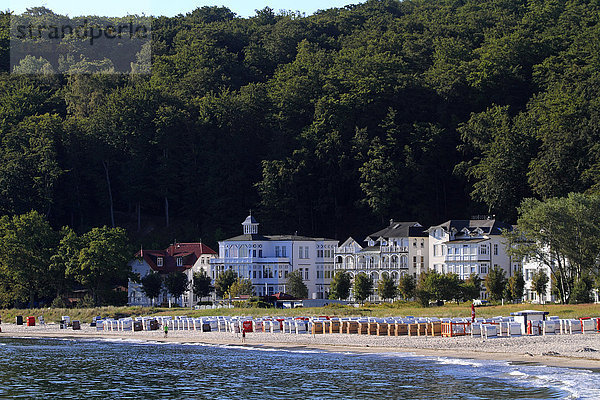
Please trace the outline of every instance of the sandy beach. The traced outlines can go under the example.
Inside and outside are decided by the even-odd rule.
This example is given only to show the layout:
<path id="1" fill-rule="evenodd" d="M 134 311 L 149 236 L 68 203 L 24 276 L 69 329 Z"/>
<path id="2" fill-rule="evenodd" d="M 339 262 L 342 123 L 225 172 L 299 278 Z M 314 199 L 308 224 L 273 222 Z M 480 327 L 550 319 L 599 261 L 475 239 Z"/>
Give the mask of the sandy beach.
<path id="1" fill-rule="evenodd" d="M 260 346 L 278 348 L 305 348 L 341 352 L 368 352 L 372 353 L 391 352 L 410 353 L 423 356 L 500 360 L 521 363 L 534 363 L 562 367 L 591 369 L 600 371 L 600 334 L 553 335 L 543 336 L 527 336 L 504 338 L 500 337 L 486 339 L 466 337 L 445 338 L 441 337 L 412 337 L 404 336 L 396 337 L 338 334 L 323 334 L 319 335 L 272 333 L 247 333 L 244 344 L 240 334 L 225 332 L 169 331 L 167 339 L 162 331 L 120 332 L 110 332 L 100 331 L 88 326 L 82 326 L 82 330 L 60 329 L 58 324 L 30 327 L 2 323 L 0 337 L 37 337 L 127 340 L 144 340 L 160 342 L 191 343 L 202 343 L 214 345 L 243 346 Z"/>

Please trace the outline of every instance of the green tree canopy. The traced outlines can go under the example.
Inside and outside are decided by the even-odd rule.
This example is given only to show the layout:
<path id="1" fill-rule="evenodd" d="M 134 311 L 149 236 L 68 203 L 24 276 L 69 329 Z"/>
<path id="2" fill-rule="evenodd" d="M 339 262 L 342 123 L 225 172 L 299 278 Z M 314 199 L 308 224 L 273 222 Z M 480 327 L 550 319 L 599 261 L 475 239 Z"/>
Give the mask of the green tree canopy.
<path id="1" fill-rule="evenodd" d="M 353 290 L 354 298 L 360 302 L 364 302 L 367 298 L 373 294 L 373 280 L 370 276 L 362 272 L 355 275 L 354 279 Z"/>
<path id="2" fill-rule="evenodd" d="M 4 216 L 0 218 L 0 278 L 3 282 L 3 288 L 5 292 L 3 296 L 5 305 L 23 303 L 28 303 L 30 307 L 34 307 L 34 302 L 46 294 L 45 289 L 52 284 L 55 277 L 51 265 L 51 257 L 58 243 L 58 236 L 42 215 L 35 211 L 12 217 Z"/>
<path id="3" fill-rule="evenodd" d="M 553 280 L 556 284 L 560 298 L 563 303 L 568 303 L 576 280 L 598 271 L 598 263 L 600 252 L 600 215 L 596 212 L 600 207 L 600 196 L 571 193 L 567 197 L 550 199 L 543 201 L 532 199 L 525 199 L 519 209 L 519 217 L 516 231 L 505 234 L 511 243 L 510 252 L 515 257 L 526 257 L 550 269 Z"/>
<path id="4" fill-rule="evenodd" d="M 103 297 L 107 296 L 107 292 L 113 290 L 116 286 L 125 285 L 130 271 L 128 264 L 130 258 L 131 250 L 125 230 L 121 228 L 109 228 L 105 226 L 101 228 L 94 228 L 81 236 L 78 241 L 79 251 L 68 250 L 73 256 L 67 266 L 66 275 L 90 290 L 96 304 L 103 302 Z"/>
<path id="5" fill-rule="evenodd" d="M 195 295 L 201 299 L 210 295 L 215 289 L 212 285 L 212 279 L 209 277 L 204 269 L 202 269 L 198 272 L 194 273 L 193 280 L 192 289 Z"/>
<path id="6" fill-rule="evenodd" d="M 254 287 L 251 280 L 249 279 L 238 278 L 230 287 L 229 290 L 231 297 L 239 297 L 245 295 L 252 296 L 254 293 Z"/>
<path id="7" fill-rule="evenodd" d="M 505 275 L 506 275 L 505 271 L 499 266 L 493 266 L 495 267 L 489 268 L 488 273 L 485 278 L 485 286 L 487 290 L 489 297 L 492 301 L 497 301 L 501 300 L 507 283 Z"/>
<path id="8" fill-rule="evenodd" d="M 542 301 L 542 297 L 546 292 L 549 279 L 548 275 L 541 269 L 539 269 L 533 273 L 531 284 L 533 290 L 537 293 L 540 304 Z"/>
<path id="9" fill-rule="evenodd" d="M 395 283 L 390 276 L 386 274 L 382 274 L 382 277 L 379 279 L 377 287 L 377 292 L 380 298 L 384 299 L 394 299 L 397 294 L 397 288 Z"/>
<path id="10" fill-rule="evenodd" d="M 189 282 L 186 274 L 182 272 L 173 272 L 166 275 L 164 282 L 165 287 L 170 294 L 176 299 L 180 298 L 188 289 L 189 285 Z"/>
<path id="11" fill-rule="evenodd" d="M 163 279 L 159 273 L 154 273 L 152 272 L 147 275 L 141 279 L 142 290 L 147 297 L 151 299 L 153 304 L 155 299 L 159 297 L 163 286 Z"/>
<path id="12" fill-rule="evenodd" d="M 226 270 L 218 275 L 217 279 L 215 281 L 215 292 L 218 297 L 223 298 L 229 291 L 232 284 L 237 281 L 238 276 L 236 272 L 232 270 Z"/>
<path id="13" fill-rule="evenodd" d="M 299 299 L 308 298 L 308 289 L 305 283 L 304 283 L 302 274 L 300 270 L 295 270 L 288 274 L 287 279 L 286 288 L 286 292 L 292 296 Z"/>
<path id="14" fill-rule="evenodd" d="M 522 270 L 520 268 L 514 275 L 510 277 L 508 281 L 508 285 L 512 299 L 519 301 L 523 298 L 525 283 Z"/>
<path id="15" fill-rule="evenodd" d="M 399 280 L 398 288 L 399 294 L 405 299 L 403 300 L 408 300 L 415 297 L 416 281 L 412 275 L 407 274 L 401 276 Z"/>
<path id="16" fill-rule="evenodd" d="M 351 284 L 351 279 L 350 274 L 344 271 L 337 271 L 332 279 L 330 286 L 329 299 L 335 299 L 344 300 L 348 298 L 350 294 Z"/>

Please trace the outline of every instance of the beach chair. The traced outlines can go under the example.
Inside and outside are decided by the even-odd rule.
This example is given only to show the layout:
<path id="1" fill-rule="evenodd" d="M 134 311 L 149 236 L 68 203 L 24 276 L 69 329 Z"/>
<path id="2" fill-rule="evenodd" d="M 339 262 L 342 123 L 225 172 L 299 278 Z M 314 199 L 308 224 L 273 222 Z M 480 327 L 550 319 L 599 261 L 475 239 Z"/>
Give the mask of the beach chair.
<path id="1" fill-rule="evenodd" d="M 481 336 L 486 339 L 490 337 L 496 337 L 497 335 L 497 325 L 495 324 L 483 324 L 481 327 Z"/>
<path id="2" fill-rule="evenodd" d="M 596 325 L 594 320 L 590 318 L 582 318 L 580 319 L 581 325 L 581 329 L 582 333 L 590 333 L 595 332 Z"/>
<path id="3" fill-rule="evenodd" d="M 470 329 L 471 337 L 475 337 L 482 336 L 482 324 L 480 323 L 474 323 L 470 325 Z"/>

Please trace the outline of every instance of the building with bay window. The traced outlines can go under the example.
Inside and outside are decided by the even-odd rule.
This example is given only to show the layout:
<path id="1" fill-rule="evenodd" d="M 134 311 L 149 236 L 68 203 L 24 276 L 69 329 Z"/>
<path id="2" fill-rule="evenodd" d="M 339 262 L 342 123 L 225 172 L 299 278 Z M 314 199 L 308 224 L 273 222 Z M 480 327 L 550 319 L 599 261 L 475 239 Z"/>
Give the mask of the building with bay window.
<path id="1" fill-rule="evenodd" d="M 423 226 L 417 222 L 397 222 L 392 219 L 387 227 L 367 236 L 364 240 L 365 246 L 360 245 L 356 240 L 350 237 L 342 245 L 338 246 L 335 255 L 335 269 L 349 272 L 352 277 L 361 272 L 367 273 L 373 280 L 375 289 L 379 280 L 385 275 L 390 276 L 397 284 L 400 277 L 408 274 L 416 278 L 427 269 L 429 255 L 428 244 L 428 235 Z M 378 300 L 378 296 L 374 294 L 370 300 Z"/>
<path id="2" fill-rule="evenodd" d="M 508 255 L 507 250 L 508 243 L 502 235 L 504 230 L 513 230 L 512 225 L 487 217 L 482 217 L 469 220 L 450 220 L 439 225 L 430 227 L 427 231 L 429 235 L 429 268 L 440 273 L 455 273 L 462 279 L 466 279 L 472 274 L 478 274 L 483 280 L 491 268 L 498 266 L 504 270 L 508 278 L 519 272 L 522 266 L 521 260 L 514 260 Z M 487 295 L 484 287 L 480 296 L 485 299 Z"/>
<path id="3" fill-rule="evenodd" d="M 233 270 L 239 277 L 251 280 L 254 288 L 254 294 L 258 296 L 271 295 L 280 292 L 286 292 L 287 277 L 289 273 L 296 270 L 300 271 L 309 292 L 309 298 L 318 299 L 327 298 L 330 283 L 333 272 L 334 256 L 338 241 L 324 238 L 317 238 L 295 235 L 259 235 L 259 222 L 250 214 L 242 224 L 244 234 L 219 242 L 219 256 L 210 261 L 209 274 L 214 281 L 220 274 L 227 270 Z"/>

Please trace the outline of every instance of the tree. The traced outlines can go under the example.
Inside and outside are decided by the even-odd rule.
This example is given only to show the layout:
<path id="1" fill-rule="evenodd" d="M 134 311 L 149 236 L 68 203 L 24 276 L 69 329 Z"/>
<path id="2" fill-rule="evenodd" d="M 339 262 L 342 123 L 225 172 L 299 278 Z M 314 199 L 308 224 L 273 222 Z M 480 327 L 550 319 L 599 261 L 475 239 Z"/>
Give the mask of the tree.
<path id="1" fill-rule="evenodd" d="M 175 299 L 179 299 L 188 289 L 189 285 L 189 282 L 185 273 L 181 272 L 172 272 L 167 275 L 164 282 L 165 286 L 167 290 Z"/>
<path id="2" fill-rule="evenodd" d="M 353 287 L 354 291 L 354 295 L 355 299 L 362 303 L 371 295 L 373 294 L 373 279 L 368 275 L 362 272 L 355 275 Z"/>
<path id="3" fill-rule="evenodd" d="M 585 278 L 578 279 L 575 283 L 573 287 L 573 291 L 570 300 L 571 303 L 579 304 L 583 303 L 587 303 L 591 302 L 590 289 L 591 291 L 591 281 L 584 277 Z"/>
<path id="4" fill-rule="evenodd" d="M 61 276 L 55 277 L 51 268 L 51 256 L 55 250 L 58 243 L 58 235 L 52 229 L 42 215 L 35 211 L 11 217 L 6 216 L 0 217 L 0 278 L 8 288 L 7 299 L 13 303 L 29 302 L 29 306 L 33 307 L 35 302 L 56 277 L 61 280 Z"/>
<path id="5" fill-rule="evenodd" d="M 332 280 L 330 285 L 330 289 L 329 298 L 334 299 L 344 300 L 348 298 L 350 294 L 351 284 L 352 286 L 350 274 L 344 271 L 337 271 L 334 276 Z"/>
<path id="6" fill-rule="evenodd" d="M 501 215 L 507 218 L 514 218 L 516 208 L 524 197 L 531 194 L 527 179 L 527 168 L 534 153 L 533 146 L 533 139 L 527 130 L 519 131 L 518 126 L 520 119 L 515 122 L 511 120 L 508 106 L 504 107 L 494 106 L 479 114 L 472 114 L 468 122 L 462 125 L 459 129 L 462 141 L 466 144 L 461 146 L 463 151 L 478 154 L 457 167 L 457 172 L 462 172 L 468 178 L 474 181 L 471 197 L 475 200 L 485 202 L 488 212 Z"/>
<path id="7" fill-rule="evenodd" d="M 143 278 L 141 279 L 142 289 L 146 296 L 152 300 L 154 306 L 154 300 L 160 296 L 161 291 L 163 284 L 163 280 L 159 273 L 155 273 L 151 272 Z"/>
<path id="8" fill-rule="evenodd" d="M 131 252 L 126 232 L 121 228 L 109 228 L 105 226 L 101 228 L 94 228 L 80 237 L 79 244 L 79 251 L 75 251 L 68 263 L 66 275 L 90 290 L 95 303 L 99 304 L 103 302 L 103 297 L 110 297 L 109 291 L 120 285 L 125 285 L 130 271 L 128 263 Z"/>
<path id="9" fill-rule="evenodd" d="M 508 280 L 508 285 L 510 292 L 513 301 L 520 301 L 523 297 L 525 282 L 521 268 Z"/>
<path id="10" fill-rule="evenodd" d="M 415 297 L 416 282 L 415 278 L 411 275 L 406 274 L 401 276 L 399 280 L 398 289 L 399 292 L 406 301 L 414 297 Z"/>
<path id="11" fill-rule="evenodd" d="M 468 301 L 480 298 L 481 284 L 482 281 L 478 274 L 472 273 L 461 285 L 462 297 L 463 301 Z"/>
<path id="12" fill-rule="evenodd" d="M 539 269 L 533 273 L 531 285 L 533 290 L 537 293 L 540 304 L 543 302 L 543 295 L 545 294 L 549 280 L 548 275 L 541 269 Z"/>
<path id="13" fill-rule="evenodd" d="M 239 297 L 245 295 L 252 296 L 254 292 L 254 288 L 251 280 L 249 279 L 238 278 L 229 288 L 229 294 L 233 297 Z"/>
<path id="14" fill-rule="evenodd" d="M 485 279 L 485 285 L 490 298 L 493 301 L 498 301 L 502 299 L 504 289 L 506 285 L 505 271 L 499 266 L 495 266 L 489 269 L 488 273 Z"/>
<path id="15" fill-rule="evenodd" d="M 215 281 L 215 292 L 218 297 L 223 298 L 228 293 L 231 286 L 237 279 L 238 277 L 237 273 L 232 270 L 227 270 L 221 273 L 220 273 Z"/>
<path id="16" fill-rule="evenodd" d="M 600 196 L 571 193 L 565 198 L 553 198 L 543 201 L 532 199 L 524 199 L 519 210 L 519 216 L 516 229 L 512 232 L 505 234 L 510 243 L 509 254 L 514 257 L 521 258 L 527 257 L 531 260 L 550 270 L 562 303 L 568 303 L 572 292 L 574 283 L 579 279 L 593 272 L 597 269 L 600 250 L 600 215 L 597 211 L 600 207 Z"/>
<path id="17" fill-rule="evenodd" d="M 377 290 L 379 296 L 383 299 L 392 299 L 396 297 L 397 293 L 397 288 L 394 281 L 387 274 L 383 274 L 378 283 Z"/>
<path id="18" fill-rule="evenodd" d="M 304 283 L 302 274 L 300 270 L 295 270 L 288 274 L 286 288 L 287 293 L 296 298 L 302 299 L 308 297 L 308 288 Z"/>
<path id="19" fill-rule="evenodd" d="M 209 277 L 204 269 L 201 269 L 200 271 L 193 274 L 193 280 L 192 289 L 195 295 L 201 299 L 210 295 L 210 293 L 214 291 L 215 288 L 212 285 L 212 279 Z"/>
<path id="20" fill-rule="evenodd" d="M 459 301 L 463 295 L 460 278 L 455 274 L 441 274 L 434 270 L 432 270 L 421 274 L 419 282 L 417 286 L 417 293 L 421 299 L 434 299 L 438 301 L 451 300 Z"/>

